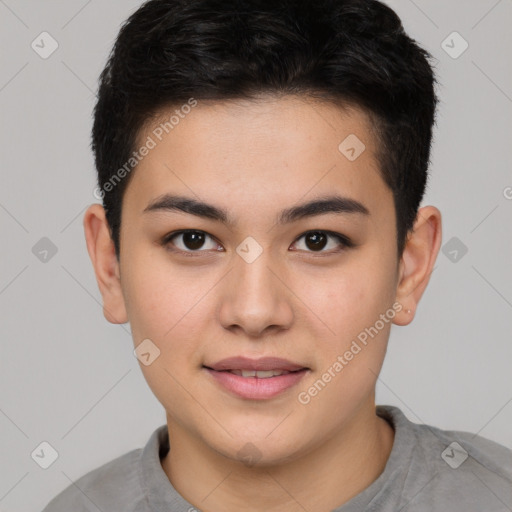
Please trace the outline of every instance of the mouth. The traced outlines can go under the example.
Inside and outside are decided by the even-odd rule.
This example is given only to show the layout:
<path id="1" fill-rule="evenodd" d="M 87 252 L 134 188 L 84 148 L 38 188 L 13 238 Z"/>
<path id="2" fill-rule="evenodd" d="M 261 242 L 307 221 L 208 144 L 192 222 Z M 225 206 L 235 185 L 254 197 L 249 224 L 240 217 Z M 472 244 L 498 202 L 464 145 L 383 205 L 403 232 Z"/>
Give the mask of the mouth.
<path id="1" fill-rule="evenodd" d="M 250 378 L 255 377 L 260 379 L 264 379 L 292 373 L 288 371 L 284 370 L 264 370 L 260 371 L 254 370 L 242 370 L 235 369 L 231 370 L 220 370 L 224 371 L 246 378 Z M 299 369 L 295 371 L 300 371 Z"/>
<path id="2" fill-rule="evenodd" d="M 214 382 L 231 395 L 249 400 L 261 400 L 273 398 L 291 389 L 309 372 L 310 368 L 279 358 L 269 358 L 253 359 L 242 357 L 236 357 L 223 360 L 210 365 L 203 365 L 203 369 L 212 377 Z"/>

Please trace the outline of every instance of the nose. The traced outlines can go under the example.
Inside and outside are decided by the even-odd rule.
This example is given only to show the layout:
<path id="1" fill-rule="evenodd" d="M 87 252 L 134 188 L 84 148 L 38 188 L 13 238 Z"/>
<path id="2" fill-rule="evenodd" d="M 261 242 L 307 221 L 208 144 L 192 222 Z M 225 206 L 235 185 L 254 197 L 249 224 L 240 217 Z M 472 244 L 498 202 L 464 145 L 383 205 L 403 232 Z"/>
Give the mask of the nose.
<path id="1" fill-rule="evenodd" d="M 220 322 L 224 328 L 232 331 L 241 330 L 247 337 L 261 337 L 269 332 L 289 329 L 293 320 L 293 309 L 290 301 L 293 295 L 286 285 L 286 278 L 279 270 L 279 265 L 274 264 L 267 255 L 269 251 L 264 251 L 256 260 L 249 263 L 236 254 L 234 258 L 234 268 L 226 277 L 223 283 L 219 313 Z"/>

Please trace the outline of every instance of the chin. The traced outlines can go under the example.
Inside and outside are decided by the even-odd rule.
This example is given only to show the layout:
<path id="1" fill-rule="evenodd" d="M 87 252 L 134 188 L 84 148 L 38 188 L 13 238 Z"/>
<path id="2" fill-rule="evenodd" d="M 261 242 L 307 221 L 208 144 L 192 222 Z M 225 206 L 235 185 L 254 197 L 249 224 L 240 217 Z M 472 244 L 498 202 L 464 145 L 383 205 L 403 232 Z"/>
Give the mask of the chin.
<path id="1" fill-rule="evenodd" d="M 284 432 L 272 439 L 268 435 L 269 430 L 266 430 L 258 435 L 240 435 L 240 433 L 234 438 L 225 438 L 223 443 L 219 443 L 218 440 L 205 440 L 210 446 L 213 449 L 225 457 L 234 461 L 239 462 L 248 467 L 261 468 L 281 465 L 299 458 L 308 449 L 304 445 L 304 436 L 299 433 L 295 436 L 288 432 Z"/>

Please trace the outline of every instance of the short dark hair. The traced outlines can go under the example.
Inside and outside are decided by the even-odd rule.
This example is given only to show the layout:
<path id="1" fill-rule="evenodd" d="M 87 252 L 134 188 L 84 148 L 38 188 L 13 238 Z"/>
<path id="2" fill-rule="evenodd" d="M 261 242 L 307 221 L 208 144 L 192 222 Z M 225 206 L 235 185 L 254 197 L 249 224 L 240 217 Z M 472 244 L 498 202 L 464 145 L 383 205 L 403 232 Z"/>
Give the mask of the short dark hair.
<path id="1" fill-rule="evenodd" d="M 120 228 L 123 193 L 133 173 L 126 173 L 137 165 L 131 157 L 142 129 L 166 108 L 187 103 L 190 99 L 223 101 L 254 98 L 263 94 L 290 94 L 323 98 L 342 107 L 358 107 L 371 118 L 378 145 L 377 157 L 382 178 L 393 193 L 396 216 L 397 252 L 401 256 L 426 188 L 433 128 L 438 99 L 435 92 L 436 77 L 428 60 L 433 57 L 405 33 L 400 19 L 392 9 L 377 0 L 179 0 L 149 0 L 128 18 L 122 27 L 101 76 L 92 132 L 92 144 L 104 208 L 118 259 L 120 254 Z M 125 178 L 119 179 L 122 166 Z"/>

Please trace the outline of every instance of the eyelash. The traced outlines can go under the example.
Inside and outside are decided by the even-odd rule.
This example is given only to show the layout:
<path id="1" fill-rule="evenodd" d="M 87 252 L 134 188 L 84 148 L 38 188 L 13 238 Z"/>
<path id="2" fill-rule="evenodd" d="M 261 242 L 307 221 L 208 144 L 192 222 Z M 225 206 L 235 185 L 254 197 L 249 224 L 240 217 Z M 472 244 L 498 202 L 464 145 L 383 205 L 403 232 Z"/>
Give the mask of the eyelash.
<path id="1" fill-rule="evenodd" d="M 172 252 L 181 254 L 188 257 L 196 257 L 202 255 L 200 253 L 209 252 L 205 250 L 185 251 L 170 247 L 172 239 L 182 234 L 189 233 L 198 233 L 205 234 L 217 243 L 218 243 L 213 236 L 202 230 L 189 229 L 187 230 L 180 230 L 167 234 L 161 241 L 162 245 Z M 351 239 L 342 234 L 326 230 L 309 230 L 297 237 L 297 238 L 293 243 L 297 243 L 302 238 L 313 233 L 320 233 L 328 235 L 329 237 L 336 238 L 344 249 L 348 249 L 355 246 Z M 331 251 L 325 251 L 304 251 L 314 255 L 333 254 L 340 252 L 339 250 Z"/>

